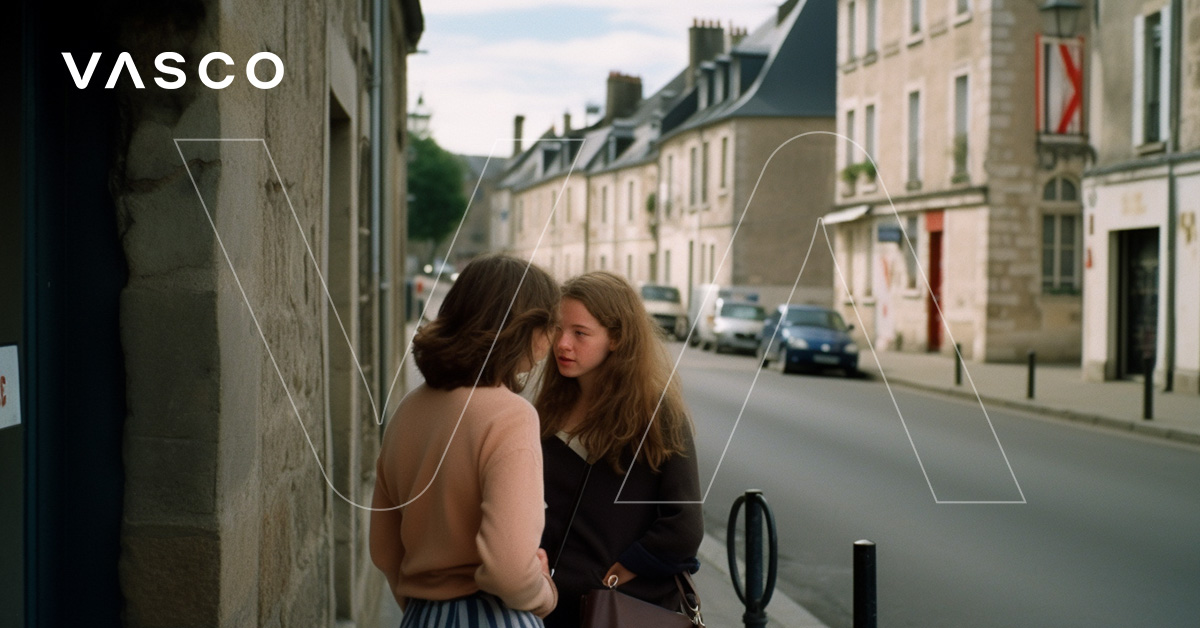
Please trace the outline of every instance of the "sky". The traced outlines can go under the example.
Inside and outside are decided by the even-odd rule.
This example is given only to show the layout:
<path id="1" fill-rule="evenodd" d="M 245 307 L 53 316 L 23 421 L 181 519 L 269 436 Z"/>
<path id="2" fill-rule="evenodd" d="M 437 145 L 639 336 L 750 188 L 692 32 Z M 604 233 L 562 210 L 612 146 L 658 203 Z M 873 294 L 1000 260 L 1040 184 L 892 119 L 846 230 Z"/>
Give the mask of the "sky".
<path id="1" fill-rule="evenodd" d="M 428 0 L 421 2 L 426 25 L 416 53 L 408 57 L 409 110 L 421 95 L 431 116 L 430 129 L 436 142 L 455 153 L 504 157 L 511 155 L 514 115 L 525 115 L 525 145 L 552 126 L 561 131 L 563 113 L 570 112 L 574 128 L 596 121 L 595 116 L 584 118 L 587 103 L 603 106 L 607 76 L 611 70 L 641 77 L 644 97 L 654 93 L 687 65 L 688 49 L 687 31 L 695 18 L 752 30 L 774 14 L 779 1 L 753 0 Z"/>

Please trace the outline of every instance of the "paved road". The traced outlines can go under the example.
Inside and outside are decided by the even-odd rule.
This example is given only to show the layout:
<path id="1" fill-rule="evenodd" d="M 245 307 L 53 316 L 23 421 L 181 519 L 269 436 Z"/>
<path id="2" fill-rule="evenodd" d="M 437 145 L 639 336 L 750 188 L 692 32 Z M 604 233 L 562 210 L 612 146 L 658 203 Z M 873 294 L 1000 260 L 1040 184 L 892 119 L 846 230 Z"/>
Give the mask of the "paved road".
<path id="1" fill-rule="evenodd" d="M 711 531 L 722 533 L 732 500 L 746 488 L 763 488 L 776 514 L 781 536 L 780 588 L 832 627 L 850 626 L 852 542 L 865 537 L 879 544 L 879 626 L 935 628 L 940 626 L 1005 627 L 1200 626 L 1200 449 L 1029 416 L 958 401 L 894 388 L 894 400 L 882 382 L 762 371 L 705 502 Z M 702 489 L 712 476 L 755 373 L 753 358 L 687 351 L 681 365 L 685 391 L 698 426 Z"/>

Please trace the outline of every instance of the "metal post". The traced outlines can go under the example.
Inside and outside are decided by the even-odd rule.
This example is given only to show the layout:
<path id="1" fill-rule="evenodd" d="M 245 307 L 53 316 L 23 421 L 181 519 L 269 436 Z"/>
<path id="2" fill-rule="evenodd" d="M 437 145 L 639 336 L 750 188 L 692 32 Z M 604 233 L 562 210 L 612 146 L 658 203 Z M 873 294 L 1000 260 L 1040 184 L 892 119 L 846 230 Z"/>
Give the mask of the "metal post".
<path id="1" fill-rule="evenodd" d="M 735 501 L 729 516 L 727 532 L 727 554 L 731 576 L 735 591 L 745 607 L 743 620 L 745 628 L 765 628 L 767 624 L 766 608 L 774 589 L 777 571 L 778 548 L 774 517 L 760 490 L 753 489 L 747 491 Z M 746 506 L 745 523 L 745 546 L 746 584 L 744 591 L 741 585 L 735 548 L 737 513 L 743 502 Z M 765 520 L 768 533 L 768 563 L 764 583 L 762 558 L 763 552 L 762 525 Z"/>
<path id="2" fill-rule="evenodd" d="M 853 604 L 853 628 L 876 628 L 877 624 L 876 556 L 876 545 L 870 540 L 859 540 L 854 543 Z"/>
<path id="3" fill-rule="evenodd" d="M 1028 353 L 1028 370 L 1027 393 L 1027 399 L 1034 399 L 1035 395 L 1035 382 L 1036 360 L 1036 352 L 1031 349 Z"/>
<path id="4" fill-rule="evenodd" d="M 753 490 L 746 492 L 748 496 L 745 513 L 745 550 L 746 584 L 745 592 L 748 602 L 743 617 L 745 628 L 765 628 L 767 616 L 758 601 L 762 598 L 763 589 L 762 538 L 762 513 L 760 501 L 752 497 L 761 497 L 761 491 Z"/>
<path id="5" fill-rule="evenodd" d="M 961 343 L 955 343 L 955 385 L 959 387 L 962 383 L 962 362 Z"/>
<path id="6" fill-rule="evenodd" d="M 1143 370 L 1144 380 L 1144 392 L 1143 415 L 1144 420 L 1151 420 L 1153 416 L 1153 406 L 1154 376 L 1155 356 L 1151 353 L 1144 358 L 1144 366 Z"/>

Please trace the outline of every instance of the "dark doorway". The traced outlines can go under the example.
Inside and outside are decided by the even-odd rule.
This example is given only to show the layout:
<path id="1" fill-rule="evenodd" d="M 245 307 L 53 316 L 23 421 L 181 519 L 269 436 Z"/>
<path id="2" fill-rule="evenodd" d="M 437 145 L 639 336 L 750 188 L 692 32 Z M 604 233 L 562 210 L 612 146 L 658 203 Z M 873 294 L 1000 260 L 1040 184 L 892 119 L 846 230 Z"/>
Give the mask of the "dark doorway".
<path id="1" fill-rule="evenodd" d="M 1119 258 L 1118 331 L 1119 335 L 1118 376 L 1122 378 L 1143 374 L 1146 360 L 1153 357 L 1156 347 L 1158 320 L 1159 280 L 1159 228 L 1120 231 L 1118 238 Z"/>

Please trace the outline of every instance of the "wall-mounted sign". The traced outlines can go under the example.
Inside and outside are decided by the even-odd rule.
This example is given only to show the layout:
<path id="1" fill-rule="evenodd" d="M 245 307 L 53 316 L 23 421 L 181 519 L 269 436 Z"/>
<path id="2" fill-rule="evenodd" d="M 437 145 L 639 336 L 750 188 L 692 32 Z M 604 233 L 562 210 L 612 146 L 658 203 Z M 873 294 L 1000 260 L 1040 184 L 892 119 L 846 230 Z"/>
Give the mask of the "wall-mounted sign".
<path id="1" fill-rule="evenodd" d="M 21 423 L 19 386 L 18 361 L 18 351 L 15 345 L 0 346 L 0 429 Z"/>
<path id="2" fill-rule="evenodd" d="M 878 242 L 896 242 L 898 243 L 902 241 L 902 231 L 898 225 L 880 225 L 878 228 Z"/>

